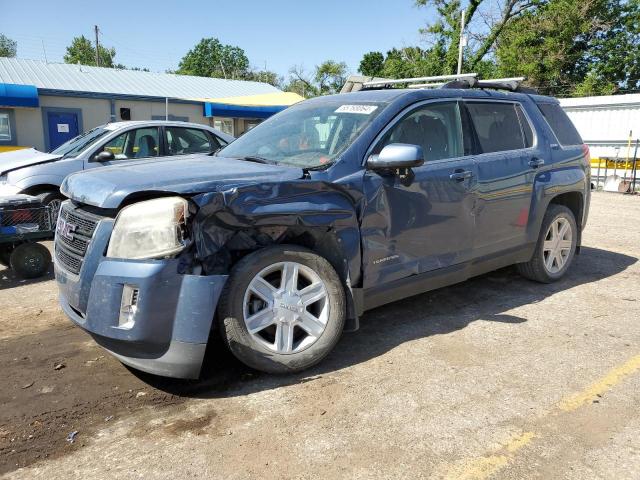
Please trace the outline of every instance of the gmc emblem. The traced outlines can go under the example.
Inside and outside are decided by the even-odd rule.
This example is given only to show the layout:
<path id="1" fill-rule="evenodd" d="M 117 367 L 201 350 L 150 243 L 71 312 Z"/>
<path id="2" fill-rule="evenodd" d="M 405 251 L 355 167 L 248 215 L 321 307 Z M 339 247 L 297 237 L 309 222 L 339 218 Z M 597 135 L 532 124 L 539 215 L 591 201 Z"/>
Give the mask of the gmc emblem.
<path id="1" fill-rule="evenodd" d="M 73 231 L 74 233 L 76 230 L 77 226 L 69 223 L 60 216 L 59 216 L 57 220 L 56 229 L 57 234 L 62 236 L 70 240 L 74 239 Z"/>

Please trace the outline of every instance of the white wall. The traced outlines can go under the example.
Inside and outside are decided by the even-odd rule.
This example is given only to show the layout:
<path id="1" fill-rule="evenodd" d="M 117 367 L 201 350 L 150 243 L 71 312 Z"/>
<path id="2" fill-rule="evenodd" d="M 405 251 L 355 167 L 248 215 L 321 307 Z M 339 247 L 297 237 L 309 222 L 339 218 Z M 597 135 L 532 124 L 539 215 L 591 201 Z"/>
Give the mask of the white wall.
<path id="1" fill-rule="evenodd" d="M 632 147 L 629 155 L 633 156 L 633 145 L 636 139 L 640 137 L 640 94 L 628 94 L 624 95 L 560 99 L 561 105 L 573 122 L 583 139 L 590 147 L 592 158 L 607 156 L 613 157 L 617 155 L 622 158 L 627 156 L 629 133 L 632 132 Z"/>

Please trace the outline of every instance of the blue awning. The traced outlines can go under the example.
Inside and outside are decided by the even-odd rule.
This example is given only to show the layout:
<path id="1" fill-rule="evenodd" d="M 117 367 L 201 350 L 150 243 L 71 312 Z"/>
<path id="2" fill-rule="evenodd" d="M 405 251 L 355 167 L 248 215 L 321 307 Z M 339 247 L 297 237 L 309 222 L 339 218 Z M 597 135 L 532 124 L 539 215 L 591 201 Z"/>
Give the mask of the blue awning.
<path id="1" fill-rule="evenodd" d="M 204 107 L 205 117 L 221 117 L 244 118 L 248 118 L 265 119 L 287 108 L 289 106 L 250 106 L 234 105 L 219 103 L 205 102 Z"/>
<path id="2" fill-rule="evenodd" d="M 0 107 L 26 107 L 35 108 L 39 107 L 39 101 L 37 88 L 32 85 L 20 85 L 16 84 L 0 83 Z"/>

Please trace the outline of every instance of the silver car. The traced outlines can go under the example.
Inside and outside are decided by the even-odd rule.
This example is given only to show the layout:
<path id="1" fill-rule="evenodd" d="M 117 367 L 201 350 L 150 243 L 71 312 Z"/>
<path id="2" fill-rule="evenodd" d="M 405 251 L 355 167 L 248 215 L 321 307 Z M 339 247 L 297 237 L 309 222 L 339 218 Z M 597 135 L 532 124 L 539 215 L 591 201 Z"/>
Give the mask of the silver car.
<path id="1" fill-rule="evenodd" d="M 68 141 L 49 153 L 44 153 L 31 148 L 0 154 L 0 196 L 4 196 L 24 193 L 39 197 L 42 202 L 51 206 L 56 213 L 63 198 L 58 189 L 65 177 L 71 173 L 101 166 L 114 165 L 133 160 L 152 160 L 159 157 L 180 156 L 213 152 L 233 141 L 233 137 L 213 128 L 200 124 L 172 121 L 127 121 L 106 124 L 90 130 Z"/>

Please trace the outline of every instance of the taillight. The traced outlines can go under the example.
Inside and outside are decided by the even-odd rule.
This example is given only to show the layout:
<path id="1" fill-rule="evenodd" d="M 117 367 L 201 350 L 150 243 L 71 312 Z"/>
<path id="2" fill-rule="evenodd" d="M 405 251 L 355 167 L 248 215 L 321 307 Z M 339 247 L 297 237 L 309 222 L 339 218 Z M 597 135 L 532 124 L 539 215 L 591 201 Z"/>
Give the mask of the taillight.
<path id="1" fill-rule="evenodd" d="M 588 145 L 587 144 L 583 144 L 582 147 L 583 154 L 586 159 L 590 161 L 591 159 L 590 150 Z"/>
<path id="2" fill-rule="evenodd" d="M 22 210 L 15 210 L 12 212 L 11 219 L 14 225 L 32 222 L 33 218 L 32 212 L 27 209 Z"/>

